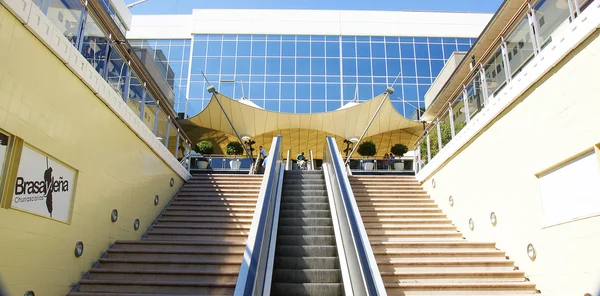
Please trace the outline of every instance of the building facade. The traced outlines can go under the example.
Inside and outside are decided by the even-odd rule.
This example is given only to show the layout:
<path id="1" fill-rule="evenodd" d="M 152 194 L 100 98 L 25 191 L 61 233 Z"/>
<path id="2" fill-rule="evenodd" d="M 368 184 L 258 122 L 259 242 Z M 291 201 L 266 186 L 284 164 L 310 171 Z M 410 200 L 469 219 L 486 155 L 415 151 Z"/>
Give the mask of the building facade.
<path id="1" fill-rule="evenodd" d="M 350 101 L 364 101 L 384 92 L 389 85 L 397 90 L 391 98 L 396 109 L 406 117 L 418 119 L 417 109 L 424 109 L 424 96 L 452 53 L 458 51 L 467 51 L 490 18 L 489 14 L 417 12 L 335 11 L 229 10 L 194 10 L 192 14 L 183 16 L 159 15 L 133 16 L 132 29 L 127 36 L 133 46 L 154 49 L 157 57 L 161 51 L 174 74 L 175 110 L 191 118 L 205 108 L 210 98 L 206 88 L 213 84 L 221 94 L 237 99 L 246 97 L 263 109 L 289 113 L 316 113 L 336 110 Z M 162 30 L 156 24 L 168 24 Z"/>

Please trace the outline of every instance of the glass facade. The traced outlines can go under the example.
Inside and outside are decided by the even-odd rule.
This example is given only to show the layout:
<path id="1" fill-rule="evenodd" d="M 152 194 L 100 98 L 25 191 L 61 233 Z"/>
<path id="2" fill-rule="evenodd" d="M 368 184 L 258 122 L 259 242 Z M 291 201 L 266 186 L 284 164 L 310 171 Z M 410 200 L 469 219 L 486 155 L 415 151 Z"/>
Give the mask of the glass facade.
<path id="1" fill-rule="evenodd" d="M 293 113 L 315 113 L 335 110 L 354 99 L 361 101 L 367 100 L 381 93 L 398 78 L 394 87 L 395 92 L 391 99 L 397 110 L 407 117 L 415 117 L 415 109 L 424 107 L 424 95 L 454 51 L 468 51 L 475 39 L 467 38 L 402 37 L 378 36 L 265 35 L 196 35 L 190 40 L 133 40 L 131 44 L 146 44 L 168 57 L 168 63 L 176 74 L 175 95 L 175 110 L 194 117 L 207 105 L 211 95 L 206 91 L 207 86 L 202 73 L 206 73 L 207 80 L 226 96 L 238 99 L 245 96 L 261 107 L 270 110 Z"/>

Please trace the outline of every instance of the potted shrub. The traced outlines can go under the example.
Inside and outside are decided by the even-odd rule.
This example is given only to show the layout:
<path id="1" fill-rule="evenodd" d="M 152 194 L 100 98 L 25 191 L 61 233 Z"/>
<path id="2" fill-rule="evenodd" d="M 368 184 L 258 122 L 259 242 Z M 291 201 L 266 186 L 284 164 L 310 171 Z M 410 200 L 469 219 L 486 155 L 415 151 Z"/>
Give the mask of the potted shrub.
<path id="1" fill-rule="evenodd" d="M 397 144 L 393 145 L 390 150 L 390 151 L 395 157 L 399 159 L 399 162 L 394 163 L 393 166 L 394 170 L 404 170 L 404 163 L 400 158 L 404 156 L 404 154 L 408 152 L 408 147 L 405 145 L 401 144 Z"/>
<path id="2" fill-rule="evenodd" d="M 202 155 L 203 156 L 214 153 L 213 152 L 213 145 L 210 141 L 206 140 L 204 140 L 197 143 L 195 151 Z M 197 158 L 197 168 L 200 169 L 207 169 L 209 164 L 207 159 L 204 157 L 199 157 L 201 158 Z"/>
<path id="3" fill-rule="evenodd" d="M 361 156 L 366 157 L 370 157 L 375 156 L 377 152 L 375 143 L 371 141 L 368 141 L 361 143 L 358 148 L 357 151 Z M 364 162 L 363 163 L 363 169 L 366 170 L 373 170 L 374 164 L 372 160 L 368 160 Z"/>
<path id="4" fill-rule="evenodd" d="M 230 142 L 226 147 L 226 154 L 229 155 L 241 155 L 243 152 L 243 148 L 241 143 L 236 141 L 232 142 Z M 234 158 L 236 159 L 230 160 L 230 168 L 234 170 L 238 170 L 240 166 L 240 161 L 238 158 Z"/>

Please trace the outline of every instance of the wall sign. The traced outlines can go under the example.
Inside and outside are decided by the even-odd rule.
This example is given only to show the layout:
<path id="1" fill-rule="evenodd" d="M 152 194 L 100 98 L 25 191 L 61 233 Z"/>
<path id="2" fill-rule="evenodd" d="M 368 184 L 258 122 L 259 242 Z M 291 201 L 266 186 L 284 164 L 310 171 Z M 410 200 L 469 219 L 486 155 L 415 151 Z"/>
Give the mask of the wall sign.
<path id="1" fill-rule="evenodd" d="M 75 170 L 65 166 L 53 159 L 36 151 L 29 147 L 23 145 L 19 166 L 12 199 L 12 208 L 16 208 L 64 222 L 68 222 L 73 197 Z"/>

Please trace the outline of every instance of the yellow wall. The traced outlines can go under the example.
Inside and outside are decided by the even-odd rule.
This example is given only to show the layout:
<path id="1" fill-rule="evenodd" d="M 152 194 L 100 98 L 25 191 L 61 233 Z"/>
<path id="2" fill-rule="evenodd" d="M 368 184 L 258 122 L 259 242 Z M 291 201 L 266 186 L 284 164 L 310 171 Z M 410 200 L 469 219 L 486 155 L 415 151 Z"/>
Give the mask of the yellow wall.
<path id="1" fill-rule="evenodd" d="M 65 295 L 106 249 L 117 239 L 139 239 L 161 210 L 183 183 L 182 179 L 171 169 L 110 110 L 62 63 L 7 11 L 4 7 L 0 5 L 0 128 L 76 169 L 78 176 L 70 225 L 10 209 L 0 208 L 0 272 L 10 295 L 21 295 L 28 290 L 32 290 L 38 295 Z M 81 259 L 73 256 L 76 241 L 84 241 L 85 250 Z M 110 214 L 113 207 L 119 210 L 119 220 L 111 224 Z M 142 221 L 140 230 L 134 231 L 133 222 L 136 217 Z M 154 207 L 153 200 L 155 195 L 160 195 L 160 204 Z M 175 187 L 169 187 L 170 178 L 175 178 Z"/>
<path id="2" fill-rule="evenodd" d="M 600 89 L 598 69 L 600 69 L 600 40 L 597 31 L 532 87 L 465 147 L 425 181 L 423 185 L 468 239 L 496 241 L 498 247 L 504 250 L 537 286 L 544 295 L 600 295 L 600 216 L 588 218 L 549 227 L 544 226 L 542 200 L 536 174 L 593 147 L 600 142 Z M 537 248 L 537 259 L 533 262 L 528 258 L 526 250 L 530 242 Z M 492 211 L 496 213 L 498 221 L 496 228 L 491 225 L 489 217 Z M 468 226 L 469 217 L 475 220 L 475 230 L 471 231 Z M 448 196 L 453 196 L 455 207 L 449 207 Z M 437 186 L 432 186 L 432 179 Z"/>

